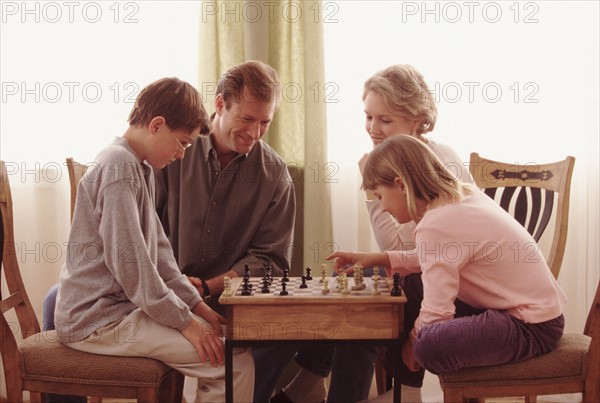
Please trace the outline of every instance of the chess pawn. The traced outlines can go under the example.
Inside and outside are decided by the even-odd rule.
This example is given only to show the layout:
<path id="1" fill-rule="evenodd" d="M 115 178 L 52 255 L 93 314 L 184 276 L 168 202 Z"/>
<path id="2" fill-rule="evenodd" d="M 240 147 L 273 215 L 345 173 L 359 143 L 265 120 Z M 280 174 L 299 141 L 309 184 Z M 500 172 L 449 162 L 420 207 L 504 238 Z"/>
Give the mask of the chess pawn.
<path id="1" fill-rule="evenodd" d="M 374 274 L 372 277 L 373 283 L 373 289 L 371 293 L 373 295 L 379 295 L 381 294 L 379 290 L 379 281 L 380 277 L 378 274 Z"/>
<path id="2" fill-rule="evenodd" d="M 346 295 L 351 293 L 349 289 L 348 291 L 348 280 L 346 276 L 345 276 L 340 280 L 341 286 L 340 294 Z"/>
<path id="3" fill-rule="evenodd" d="M 286 289 L 286 282 L 283 278 L 281 281 L 281 290 L 279 294 L 279 295 L 284 296 L 288 295 L 288 291 Z"/>

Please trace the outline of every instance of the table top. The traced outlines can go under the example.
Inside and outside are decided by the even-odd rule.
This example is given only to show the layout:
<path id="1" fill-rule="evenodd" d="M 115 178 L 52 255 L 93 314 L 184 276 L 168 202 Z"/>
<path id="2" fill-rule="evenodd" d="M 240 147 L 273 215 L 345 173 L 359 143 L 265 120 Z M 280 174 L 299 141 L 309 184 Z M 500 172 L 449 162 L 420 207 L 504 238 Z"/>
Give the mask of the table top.
<path id="1" fill-rule="evenodd" d="M 287 295 L 279 295 L 282 290 L 281 277 L 274 277 L 268 287 L 264 287 L 264 277 L 249 277 L 248 282 L 251 286 L 250 295 L 242 295 L 244 279 L 240 277 L 231 279 L 231 295 L 222 294 L 218 302 L 224 305 L 276 305 L 315 304 L 380 304 L 384 303 L 401 304 L 406 302 L 406 298 L 402 290 L 400 296 L 394 296 L 390 295 L 393 285 L 392 278 L 382 277 L 377 281 L 377 288 L 380 294 L 374 296 L 375 285 L 372 277 L 363 277 L 364 289 L 353 289 L 355 282 L 354 278 L 348 278 L 347 294 L 342 293 L 338 285 L 338 277 L 325 277 L 329 292 L 323 293 L 324 286 L 321 277 L 315 277 L 311 280 L 305 281 L 307 288 L 301 288 L 302 282 L 301 277 L 290 277 L 286 285 Z"/>

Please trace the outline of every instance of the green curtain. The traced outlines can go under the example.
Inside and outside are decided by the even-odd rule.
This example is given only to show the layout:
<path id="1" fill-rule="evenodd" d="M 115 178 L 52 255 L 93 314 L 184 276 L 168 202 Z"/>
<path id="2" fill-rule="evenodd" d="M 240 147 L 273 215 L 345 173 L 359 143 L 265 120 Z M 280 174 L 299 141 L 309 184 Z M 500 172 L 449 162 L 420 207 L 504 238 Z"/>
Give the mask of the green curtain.
<path id="1" fill-rule="evenodd" d="M 214 89 L 220 75 L 233 65 L 247 60 L 256 59 L 268 63 L 278 71 L 282 89 L 282 103 L 264 140 L 272 146 L 288 164 L 297 194 L 297 210 L 293 249 L 292 275 L 299 275 L 304 267 L 311 266 L 314 273 L 319 273 L 323 258 L 332 251 L 332 232 L 329 182 L 334 181 L 335 165 L 327 163 L 326 105 L 324 97 L 325 90 L 322 13 L 322 4 L 319 0 L 310 2 L 285 0 L 276 2 L 234 1 L 218 2 L 211 1 L 203 2 L 201 10 L 200 47 L 200 88 L 210 110 L 214 109 Z"/>

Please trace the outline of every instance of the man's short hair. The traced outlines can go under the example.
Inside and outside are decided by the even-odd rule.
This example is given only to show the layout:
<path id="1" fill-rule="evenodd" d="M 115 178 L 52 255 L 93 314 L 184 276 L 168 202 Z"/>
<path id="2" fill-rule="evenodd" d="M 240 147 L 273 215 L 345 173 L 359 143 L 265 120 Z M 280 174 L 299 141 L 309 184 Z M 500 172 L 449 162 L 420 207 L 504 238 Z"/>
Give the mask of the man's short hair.
<path id="1" fill-rule="evenodd" d="M 244 96 L 249 97 L 250 100 L 264 102 L 274 102 L 277 109 L 281 99 L 279 78 L 277 72 L 270 66 L 260 61 L 250 60 L 239 64 L 233 67 L 223 74 L 218 83 L 217 88 L 217 95 L 221 94 L 227 109 L 231 107 L 231 102 L 240 102 Z"/>
<path id="2" fill-rule="evenodd" d="M 190 84 L 177 78 L 163 78 L 152 83 L 143 89 L 138 96 L 128 119 L 129 124 L 133 126 L 142 125 L 148 125 L 154 117 L 161 116 L 165 119 L 167 125 L 172 131 L 181 129 L 191 132 L 199 129 L 201 134 L 208 134 L 210 130 L 210 122 L 206 111 L 202 103 L 201 97 L 197 90 Z"/>

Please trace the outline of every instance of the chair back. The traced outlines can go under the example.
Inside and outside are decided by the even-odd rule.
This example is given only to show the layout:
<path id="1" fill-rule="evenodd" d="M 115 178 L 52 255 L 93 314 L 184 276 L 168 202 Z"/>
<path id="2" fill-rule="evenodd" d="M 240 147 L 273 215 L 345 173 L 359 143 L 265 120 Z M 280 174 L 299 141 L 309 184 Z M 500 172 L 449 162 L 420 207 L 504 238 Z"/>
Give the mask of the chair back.
<path id="1" fill-rule="evenodd" d="M 84 175 L 88 167 L 88 166 L 75 161 L 72 157 L 68 157 L 66 160 L 69 176 L 70 183 L 71 205 L 71 219 L 72 221 L 76 200 L 77 188 L 79 183 L 81 179 Z"/>
<path id="2" fill-rule="evenodd" d="M 535 240 L 539 241 L 549 222 L 553 211 L 555 211 L 555 222 L 551 248 L 548 257 L 548 264 L 553 275 L 557 278 L 561 267 L 566 243 L 568 227 L 568 216 L 571 180 L 575 158 L 568 156 L 565 160 L 553 163 L 520 165 L 495 161 L 480 157 L 478 153 L 471 153 L 469 168 L 476 184 L 480 188 L 525 227 Z M 559 194 L 555 204 L 555 194 Z"/>
<path id="3" fill-rule="evenodd" d="M 6 297 L 0 294 L 2 315 L 1 320 L 1 340 L 0 347 L 8 396 L 8 401 L 21 401 L 22 396 L 16 395 L 14 391 L 21 393 L 20 361 L 18 352 L 16 335 L 20 334 L 22 339 L 40 332 L 40 328 L 33 308 L 25 290 L 19 268 L 14 238 L 13 215 L 11 192 L 5 163 L 0 160 L 0 212 L 2 231 L 2 261 L 0 273 L 4 275 L 8 292 Z M 12 322 L 14 317 L 8 316 L 10 311 L 16 313 L 17 323 Z"/>

